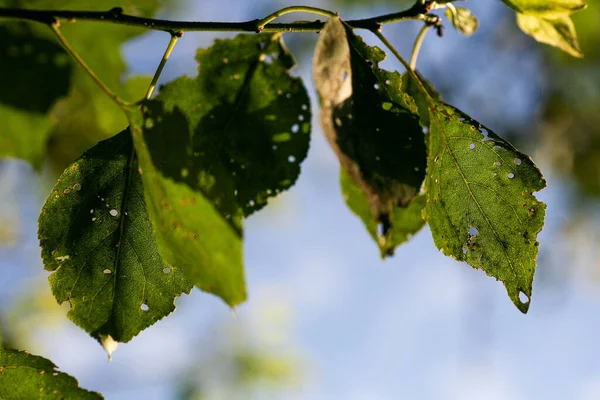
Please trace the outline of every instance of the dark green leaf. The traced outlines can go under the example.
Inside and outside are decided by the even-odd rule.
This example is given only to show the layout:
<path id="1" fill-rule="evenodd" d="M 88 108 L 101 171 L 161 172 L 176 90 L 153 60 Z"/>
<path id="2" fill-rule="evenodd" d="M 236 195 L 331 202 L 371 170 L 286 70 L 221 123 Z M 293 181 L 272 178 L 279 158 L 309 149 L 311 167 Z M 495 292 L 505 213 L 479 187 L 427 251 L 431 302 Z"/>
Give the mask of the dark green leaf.
<path id="1" fill-rule="evenodd" d="M 198 51 L 199 75 L 194 79 L 180 78 L 162 88 L 156 99 L 144 103 L 142 121 L 132 117 L 136 147 L 139 153 L 151 218 L 161 245 L 161 253 L 165 259 L 182 268 L 186 274 L 199 288 L 217 295 L 232 306 L 246 299 L 242 262 L 242 218 L 263 207 L 269 198 L 293 185 L 300 171 L 299 164 L 305 157 L 309 146 L 310 116 L 309 99 L 300 79 L 291 77 L 288 71 L 293 61 L 278 35 L 260 35 L 241 35 L 229 40 L 218 40 L 210 49 Z"/>
<path id="2" fill-rule="evenodd" d="M 537 235 L 544 224 L 545 204 L 536 200 L 532 193 L 545 188 L 545 182 L 540 172 L 530 158 L 483 126 L 452 106 L 437 102 L 431 105 L 431 121 L 426 189 L 427 193 L 427 218 L 436 246 L 446 255 L 480 269 L 503 282 L 511 299 L 518 309 L 525 313 L 529 307 L 538 248 Z"/>
<path id="3" fill-rule="evenodd" d="M 59 303 L 69 301 L 71 308 L 68 314 L 70 319 L 100 341 L 109 353 L 116 342 L 127 342 L 141 331 L 175 310 L 174 299 L 192 288 L 178 267 L 163 262 L 159 254 L 144 201 L 144 191 L 133 149 L 133 143 L 128 130 L 93 147 L 66 169 L 49 196 L 39 218 L 39 236 L 45 268 L 54 272 L 49 279 L 53 293 Z"/>
<path id="4" fill-rule="evenodd" d="M 59 44 L 37 34 L 31 29 L 30 25 L 20 22 L 0 23 L 0 88 L 0 102 L 11 107 L 41 114 L 45 114 L 58 98 L 66 95 L 69 89 L 71 73 L 71 65 L 68 61 L 68 56 Z"/>
<path id="5" fill-rule="evenodd" d="M 342 167 L 367 196 L 374 219 L 383 226 L 379 234 L 386 236 L 394 228 L 392 215 L 394 207 L 407 207 L 418 193 L 425 174 L 426 152 L 423 132 L 419 124 L 417 107 L 410 97 L 401 91 L 402 81 L 400 75 L 380 69 L 377 64 L 385 58 L 385 53 L 375 47 L 369 47 L 338 18 L 331 18 L 321 33 L 314 59 L 314 80 L 321 99 L 321 120 L 327 139 L 339 158 Z"/>
<path id="6" fill-rule="evenodd" d="M 395 248 L 401 244 L 409 240 L 411 236 L 417 233 L 425 224 L 422 214 L 425 207 L 425 195 L 422 194 L 415 197 L 407 207 L 393 207 L 390 217 L 392 228 L 387 235 L 381 235 L 379 224 L 373 215 L 370 207 L 368 199 L 365 194 L 342 168 L 340 179 L 341 186 L 344 199 L 349 208 L 361 219 L 370 235 L 376 242 L 380 250 L 382 258 L 393 255 Z"/>
<path id="7" fill-rule="evenodd" d="M 0 348 L 0 398 L 14 400 L 44 399 L 57 400 L 70 399 L 74 400 L 85 399 L 100 399 L 104 398 L 98 393 L 88 391 L 79 387 L 77 381 L 72 377 L 64 373 L 57 371 L 56 366 L 50 361 L 41 357 L 29 354 L 27 352 Z"/>
<path id="8" fill-rule="evenodd" d="M 0 157 L 15 157 L 24 159 L 37 168 L 41 166 L 45 153 L 46 141 L 53 125 L 51 119 L 46 115 L 52 105 L 61 97 L 66 95 L 70 84 L 71 68 L 66 54 L 58 44 L 32 30 L 29 25 L 21 22 L 7 22 L 0 25 L 0 89 L 0 151 Z"/>

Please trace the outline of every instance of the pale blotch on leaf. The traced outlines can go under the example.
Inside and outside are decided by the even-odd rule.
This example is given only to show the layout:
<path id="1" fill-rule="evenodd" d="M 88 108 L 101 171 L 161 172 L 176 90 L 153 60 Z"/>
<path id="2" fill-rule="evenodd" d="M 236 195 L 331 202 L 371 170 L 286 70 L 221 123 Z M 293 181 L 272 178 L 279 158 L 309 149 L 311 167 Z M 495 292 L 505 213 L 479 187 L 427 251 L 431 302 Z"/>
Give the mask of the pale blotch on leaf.
<path id="1" fill-rule="evenodd" d="M 118 215 L 118 211 L 115 209 L 111 209 L 109 212 L 111 216 L 116 217 Z"/>
<path id="2" fill-rule="evenodd" d="M 117 350 L 118 346 L 118 342 L 113 339 L 111 335 L 109 335 L 99 334 L 98 337 L 100 341 L 101 344 L 107 353 L 109 362 L 112 362 L 112 353 L 113 353 Z"/>

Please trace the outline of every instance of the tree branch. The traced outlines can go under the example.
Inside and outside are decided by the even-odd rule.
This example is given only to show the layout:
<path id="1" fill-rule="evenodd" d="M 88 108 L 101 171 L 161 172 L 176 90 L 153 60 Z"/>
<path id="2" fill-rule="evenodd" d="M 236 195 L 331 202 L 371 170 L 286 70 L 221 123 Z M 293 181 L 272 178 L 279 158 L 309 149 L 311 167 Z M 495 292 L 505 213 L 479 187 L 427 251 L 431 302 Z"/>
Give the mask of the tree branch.
<path id="1" fill-rule="evenodd" d="M 323 27 L 325 23 L 319 20 L 313 21 L 299 21 L 291 23 L 268 23 L 263 26 L 265 19 L 256 19 L 243 22 L 208 22 L 174 21 L 141 17 L 125 14 L 121 8 L 117 7 L 107 11 L 79 11 L 57 10 L 44 10 L 9 8 L 0 8 L 0 19 L 15 19 L 33 21 L 51 25 L 57 21 L 64 23 L 71 23 L 79 21 L 88 21 L 109 23 L 132 26 L 153 30 L 172 32 L 197 31 L 230 32 L 319 32 Z M 429 7 L 426 1 L 424 5 L 418 2 L 409 9 L 399 12 L 370 18 L 344 21 L 353 28 L 373 30 L 379 29 L 382 25 L 412 19 L 428 21 L 434 16 L 428 15 Z M 308 7 L 298 7 L 300 11 Z M 270 15 L 277 15 L 277 11 Z"/>

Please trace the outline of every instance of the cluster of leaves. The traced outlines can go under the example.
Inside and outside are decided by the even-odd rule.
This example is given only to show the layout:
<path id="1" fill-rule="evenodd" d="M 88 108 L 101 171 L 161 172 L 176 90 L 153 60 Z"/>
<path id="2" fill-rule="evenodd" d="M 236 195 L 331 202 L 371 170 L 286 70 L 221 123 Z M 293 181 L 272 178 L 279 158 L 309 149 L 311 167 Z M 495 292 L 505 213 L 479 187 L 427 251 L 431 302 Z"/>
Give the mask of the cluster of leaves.
<path id="1" fill-rule="evenodd" d="M 293 186 L 300 173 L 300 164 L 307 155 L 311 129 L 311 106 L 303 82 L 289 73 L 295 62 L 278 33 L 240 35 L 197 51 L 198 74 L 195 78 L 181 77 L 161 87 L 159 95 L 136 106 L 123 107 L 126 122 L 104 112 L 113 105 L 44 31 L 24 23 L 0 24 L 0 79 L 17 79 L 27 83 L 0 93 L 0 116 L 4 116 L 1 155 L 25 158 L 39 167 L 46 154 L 59 155 L 62 141 L 82 136 L 87 144 L 106 138 L 88 149 L 78 159 L 64 153 L 57 163 L 70 162 L 49 195 L 39 218 L 39 240 L 52 291 L 58 301 L 70 303 L 68 317 L 100 342 L 109 353 L 173 311 L 175 298 L 195 287 L 219 296 L 232 308 L 246 299 L 242 247 L 244 218 L 266 206 L 270 198 Z M 431 84 L 415 71 L 391 72 L 379 67 L 386 53 L 368 45 L 342 20 L 333 16 L 320 33 L 313 64 L 314 82 L 321 100 L 321 125 L 341 164 L 341 190 L 349 208 L 361 218 L 384 258 L 393 255 L 395 249 L 428 223 L 435 243 L 444 254 L 484 271 L 502 282 L 518 310 L 528 311 L 538 248 L 536 238 L 544 223 L 545 206 L 532 195 L 546 186 L 544 179 L 532 160 L 477 121 L 442 100 Z M 504 1 L 518 12 L 519 26 L 537 39 L 557 46 L 574 55 L 580 55 L 569 14 L 585 6 L 579 0 L 550 1 Z M 106 57 L 96 48 L 86 59 L 119 94 L 140 93 L 149 80 L 141 79 L 122 86 L 118 78 L 125 68 L 120 57 Z M 450 20 L 459 31 L 470 35 L 477 27 L 477 20 L 466 10 L 437 1 L 436 6 L 448 6 Z M 136 32 L 128 30 L 111 36 L 103 29 L 103 46 L 115 47 Z M 84 31 L 73 38 L 73 45 L 84 52 L 94 33 Z M 34 101 L 22 101 L 34 85 L 45 88 Z M 52 87 L 39 84 L 40 76 L 51 77 Z"/>

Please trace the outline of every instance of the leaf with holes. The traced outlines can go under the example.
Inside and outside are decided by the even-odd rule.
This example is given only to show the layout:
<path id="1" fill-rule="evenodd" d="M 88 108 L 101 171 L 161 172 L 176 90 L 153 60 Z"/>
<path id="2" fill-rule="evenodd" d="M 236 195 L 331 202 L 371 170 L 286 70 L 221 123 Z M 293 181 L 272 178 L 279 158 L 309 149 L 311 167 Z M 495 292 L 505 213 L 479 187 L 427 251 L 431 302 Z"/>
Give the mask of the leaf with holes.
<path id="1" fill-rule="evenodd" d="M 98 393 L 88 391 L 79 387 L 76 379 L 56 369 L 57 368 L 50 360 L 21 351 L 0 348 L 0 399 L 42 399 L 57 400 L 66 399 L 81 400 L 90 399 L 95 400 L 104 398 Z"/>
<path id="2" fill-rule="evenodd" d="M 393 254 L 396 247 L 410 239 L 412 235 L 416 234 L 425 224 L 422 214 L 425 206 L 425 195 L 422 194 L 415 197 L 407 207 L 394 207 L 391 211 L 390 220 L 393 227 L 388 236 L 382 236 L 380 230 L 380 226 L 374 217 L 371 210 L 368 199 L 365 194 L 361 189 L 344 170 L 341 170 L 340 177 L 341 188 L 344 199 L 347 205 L 363 222 L 369 234 L 376 242 L 380 250 L 381 257 L 384 258 Z"/>
<path id="3" fill-rule="evenodd" d="M 310 122 L 309 99 L 301 80 L 290 76 L 289 71 L 294 62 L 279 35 L 262 34 L 258 35 L 240 35 L 230 40 L 217 40 L 211 48 L 198 50 L 199 74 L 195 79 L 184 77 L 164 85 L 156 99 L 143 103 L 143 122 L 131 123 L 137 128 L 136 145 L 140 156 L 150 213 L 157 235 L 164 244 L 161 253 L 168 260 L 181 267 L 199 288 L 217 295 L 233 306 L 245 300 L 241 246 L 242 218 L 265 206 L 269 198 L 293 186 L 300 172 L 300 164 L 306 156 L 309 144 Z"/>
<path id="4" fill-rule="evenodd" d="M 178 267 L 164 263 L 159 254 L 144 201 L 144 190 L 133 150 L 133 143 L 129 131 L 124 131 L 114 137 L 100 143 L 89 150 L 65 170 L 50 194 L 41 212 L 39 220 L 39 236 L 45 268 L 53 272 L 49 278 L 52 291 L 58 302 L 69 301 L 71 308 L 67 317 L 100 341 L 109 354 L 117 342 L 128 342 L 141 331 L 175 310 L 174 299 L 185 292 L 189 293 L 192 287 Z"/>
<path id="5" fill-rule="evenodd" d="M 536 238 L 544 223 L 545 205 L 534 197 L 532 193 L 545 188 L 545 182 L 540 172 L 531 159 L 488 129 L 454 107 L 435 101 L 431 106 L 431 120 L 427 177 L 426 182 L 427 200 L 426 215 L 436 246 L 446 255 L 467 263 L 502 281 L 511 299 L 518 309 L 525 313 L 529 307 L 538 246 Z"/>
<path id="6" fill-rule="evenodd" d="M 407 207 L 418 193 L 425 175 L 426 153 L 424 137 L 419 121 L 417 107 L 411 97 L 401 91 L 402 81 L 400 74 L 379 69 L 378 65 L 386 56 L 379 48 L 367 46 L 340 18 L 331 18 L 320 34 L 313 65 L 314 80 L 321 99 L 321 121 L 327 138 L 339 159 L 342 167 L 364 193 L 368 200 L 374 222 L 382 226 L 378 241 L 385 249 L 387 255 L 394 251 L 386 242 L 395 230 L 393 209 Z"/>

